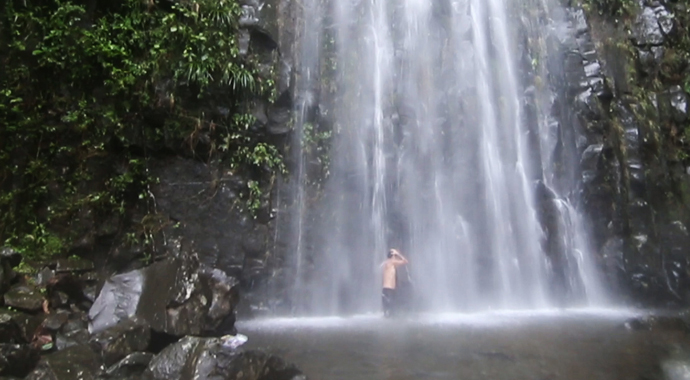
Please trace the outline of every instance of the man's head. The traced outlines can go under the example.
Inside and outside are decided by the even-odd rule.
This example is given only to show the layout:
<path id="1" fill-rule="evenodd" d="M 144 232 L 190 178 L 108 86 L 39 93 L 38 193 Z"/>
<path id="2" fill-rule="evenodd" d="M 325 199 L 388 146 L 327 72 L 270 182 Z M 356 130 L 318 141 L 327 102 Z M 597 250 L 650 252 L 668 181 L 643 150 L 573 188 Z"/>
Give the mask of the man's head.
<path id="1" fill-rule="evenodd" d="M 389 259 L 396 255 L 398 253 L 396 249 L 390 249 L 387 254 L 387 258 L 389 258 Z"/>

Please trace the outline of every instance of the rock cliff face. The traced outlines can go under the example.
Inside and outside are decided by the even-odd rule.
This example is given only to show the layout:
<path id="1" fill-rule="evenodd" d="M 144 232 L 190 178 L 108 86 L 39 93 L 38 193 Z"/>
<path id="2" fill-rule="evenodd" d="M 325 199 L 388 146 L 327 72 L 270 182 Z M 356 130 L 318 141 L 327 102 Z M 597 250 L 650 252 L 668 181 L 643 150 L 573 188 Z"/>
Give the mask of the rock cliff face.
<path id="1" fill-rule="evenodd" d="M 220 269 L 239 280 L 242 300 L 239 313 L 249 314 L 265 310 L 277 299 L 282 299 L 280 276 L 287 264 L 284 256 L 275 253 L 276 214 L 281 212 L 276 204 L 278 178 L 269 168 L 259 175 L 259 180 L 235 173 L 228 165 L 216 159 L 206 163 L 179 156 L 166 156 L 153 160 L 150 166 L 151 175 L 160 180 L 150 189 L 155 203 L 155 213 L 161 227 L 155 237 L 157 250 L 164 253 L 181 240 L 189 249 L 197 254 L 203 264 Z M 287 149 L 292 125 L 294 66 L 293 62 L 295 6 L 290 1 L 273 0 L 263 1 L 243 0 L 240 39 L 241 51 L 254 57 L 266 72 L 275 70 L 277 98 L 273 103 L 265 99 L 253 99 L 253 115 L 257 120 L 252 127 L 257 134 L 266 136 L 267 140 Z M 247 209 L 247 190 L 253 181 L 260 184 L 260 197 L 253 213 Z"/>
<path id="2" fill-rule="evenodd" d="M 605 273 L 609 287 L 627 303 L 649 306 L 687 305 L 690 299 L 688 250 L 690 242 L 687 229 L 690 215 L 688 211 L 688 125 L 688 91 L 690 87 L 690 54 L 686 25 L 690 16 L 686 2 L 658 1 L 622 2 L 619 8 L 612 10 L 594 1 L 571 1 L 563 8 L 544 9 L 535 21 L 542 27 L 551 27 L 554 32 L 547 36 L 530 35 L 525 44 L 525 60 L 534 64 L 525 70 L 525 77 L 537 87 L 547 84 L 553 97 L 546 101 L 558 142 L 554 152 L 554 165 L 565 165 L 569 162 L 579 162 L 579 167 L 565 167 L 558 172 L 560 186 L 570 189 L 572 198 L 580 201 L 579 207 L 590 220 L 590 234 L 599 265 Z"/>

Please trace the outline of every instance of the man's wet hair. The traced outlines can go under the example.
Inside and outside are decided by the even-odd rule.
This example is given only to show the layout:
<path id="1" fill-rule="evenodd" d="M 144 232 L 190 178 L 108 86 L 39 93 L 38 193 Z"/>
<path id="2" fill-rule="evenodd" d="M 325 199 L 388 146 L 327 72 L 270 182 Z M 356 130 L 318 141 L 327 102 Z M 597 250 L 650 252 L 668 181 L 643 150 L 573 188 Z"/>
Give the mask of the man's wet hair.
<path id="1" fill-rule="evenodd" d="M 392 258 L 393 256 L 392 250 L 389 250 L 387 254 L 387 258 Z"/>

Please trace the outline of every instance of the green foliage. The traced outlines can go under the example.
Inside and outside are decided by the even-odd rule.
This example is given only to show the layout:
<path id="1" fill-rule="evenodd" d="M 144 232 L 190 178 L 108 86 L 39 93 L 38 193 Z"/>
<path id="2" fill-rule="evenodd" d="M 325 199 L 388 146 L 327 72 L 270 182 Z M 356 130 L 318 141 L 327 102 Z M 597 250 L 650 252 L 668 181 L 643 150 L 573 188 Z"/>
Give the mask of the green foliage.
<path id="1" fill-rule="evenodd" d="M 8 0 L 0 9 L 0 242 L 13 246 L 31 260 L 69 252 L 74 236 L 71 226 L 86 209 L 101 215 L 117 212 L 124 214 L 129 205 L 147 198 L 146 187 L 154 181 L 146 170 L 149 153 L 162 147 L 187 148 L 195 155 L 199 140 L 205 136 L 211 140 L 208 156 L 221 149 L 237 170 L 271 169 L 285 170 L 278 150 L 250 128 L 254 121 L 246 115 L 246 104 L 250 98 L 276 96 L 272 78 L 262 78 L 251 58 L 240 54 L 236 36 L 241 8 L 235 0 L 202 0 L 155 4 L 132 0 L 106 2 L 90 7 L 77 0 Z M 210 114 L 202 108 L 209 100 L 220 101 L 230 112 L 223 115 Z"/>
<path id="2" fill-rule="evenodd" d="M 635 0 L 583 0 L 582 4 L 586 11 L 591 12 L 596 12 L 602 16 L 628 16 L 634 13 L 638 6 L 637 1 Z"/>
<path id="3" fill-rule="evenodd" d="M 230 168 L 237 169 L 248 165 L 263 168 L 280 171 L 282 173 L 286 173 L 286 168 L 279 152 L 276 147 L 264 142 L 254 142 L 249 131 L 251 127 L 255 124 L 256 120 L 253 116 L 246 114 L 238 114 L 234 116 L 229 128 L 225 128 L 218 149 L 223 152 L 230 152 Z"/>
<path id="4" fill-rule="evenodd" d="M 247 184 L 249 196 L 248 207 L 250 211 L 256 216 L 256 212 L 258 211 L 261 206 L 261 199 L 262 193 L 261 189 L 259 185 L 256 181 L 249 181 Z"/>

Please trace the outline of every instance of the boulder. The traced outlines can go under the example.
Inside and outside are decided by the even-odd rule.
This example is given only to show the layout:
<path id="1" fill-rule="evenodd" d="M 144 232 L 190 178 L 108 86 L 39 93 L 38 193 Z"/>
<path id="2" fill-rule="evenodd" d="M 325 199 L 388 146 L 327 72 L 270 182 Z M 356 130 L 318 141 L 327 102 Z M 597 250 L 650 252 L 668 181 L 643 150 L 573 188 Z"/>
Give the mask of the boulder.
<path id="1" fill-rule="evenodd" d="M 22 284 L 13 286 L 4 296 L 5 305 L 21 310 L 31 312 L 36 312 L 41 310 L 44 299 L 43 295 L 38 288 L 29 285 Z"/>
<path id="2" fill-rule="evenodd" d="M 55 335 L 55 345 L 58 350 L 62 350 L 74 346 L 88 344 L 90 336 L 88 330 L 88 321 L 86 317 L 82 312 L 71 314 L 65 323 L 60 326 L 59 330 Z"/>
<path id="3" fill-rule="evenodd" d="M 85 310 L 88 310 L 92 303 L 85 294 L 84 290 L 85 286 L 85 280 L 70 273 L 61 273 L 50 279 L 46 285 L 46 293 L 51 309 L 64 308 L 68 308 L 72 305 L 83 307 L 86 302 Z"/>
<path id="4" fill-rule="evenodd" d="M 121 321 L 135 316 L 147 322 L 154 331 L 180 337 L 186 335 L 201 335 L 232 332 L 234 324 L 234 309 L 238 299 L 236 292 L 236 281 L 217 269 L 211 270 L 200 265 L 195 255 L 181 253 L 180 257 L 158 262 L 148 267 L 114 276 L 107 280 L 89 312 L 90 324 L 89 328 L 92 333 L 97 333 L 115 325 Z"/>
<path id="5" fill-rule="evenodd" d="M 690 99 L 688 95 L 681 87 L 676 85 L 677 86 L 672 86 L 666 90 L 658 94 L 658 105 L 659 115 L 662 120 L 680 124 L 684 123 L 688 118 L 689 107 Z"/>
<path id="6" fill-rule="evenodd" d="M 61 310 L 54 313 L 49 314 L 42 323 L 42 327 L 46 330 L 52 332 L 56 332 L 60 330 L 63 325 L 67 323 L 70 318 L 70 311 Z"/>
<path id="7" fill-rule="evenodd" d="M 68 259 L 58 259 L 56 267 L 56 273 L 60 273 L 83 272 L 90 271 L 94 269 L 94 263 L 89 260 L 74 258 Z"/>
<path id="8" fill-rule="evenodd" d="M 76 329 L 57 332 L 55 340 L 55 345 L 58 350 L 63 350 L 70 347 L 85 344 L 89 342 L 89 334 L 87 329 L 83 329 L 79 328 L 81 329 Z"/>
<path id="9" fill-rule="evenodd" d="M 239 302 L 239 294 L 237 288 L 237 283 L 234 278 L 230 277 L 224 272 L 218 269 L 204 268 L 201 272 L 201 278 L 205 279 L 211 290 L 211 301 L 206 318 L 205 324 L 207 331 L 217 331 L 223 333 L 235 333 L 234 325 L 235 319 L 235 307 Z"/>
<path id="10" fill-rule="evenodd" d="M 12 311 L 0 311 L 0 318 L 3 320 L 0 335 L 4 338 L 0 338 L 0 343 L 23 343 L 31 341 L 34 333 L 44 320 L 45 316 L 41 314 L 35 315 Z M 7 328 L 13 329 L 12 325 L 19 327 L 19 335 L 15 335 L 15 333 L 9 333 L 10 336 L 15 336 L 15 339 L 3 340 L 8 334 Z M 9 322 L 5 317 L 1 317 L 2 315 L 7 315 L 9 318 Z"/>
<path id="11" fill-rule="evenodd" d="M 34 278 L 35 281 L 37 285 L 42 286 L 46 286 L 50 280 L 54 277 L 55 277 L 55 272 L 51 269 L 49 267 L 45 267 L 40 271 L 38 272 Z"/>
<path id="12" fill-rule="evenodd" d="M 0 344 L 0 375 L 6 375 L 22 377 L 26 376 L 35 366 L 39 359 L 39 352 L 27 344 Z"/>
<path id="13" fill-rule="evenodd" d="M 35 369 L 24 380 L 94 380 L 101 369 L 101 363 L 98 355 L 87 345 L 77 345 L 55 353 L 42 357 Z"/>
<path id="14" fill-rule="evenodd" d="M 21 263 L 22 258 L 20 254 L 14 250 L 8 247 L 0 248 L 0 291 L 3 292 L 9 288 L 16 277 L 16 272 L 12 269 Z"/>
<path id="15" fill-rule="evenodd" d="M 181 380 L 204 379 L 228 379 L 259 380 L 297 380 L 306 378 L 295 366 L 287 363 L 277 357 L 258 351 L 239 351 L 223 345 L 223 340 L 219 338 L 186 337 L 166 348 L 153 358 L 144 374 L 144 379 L 153 380 L 176 379 Z"/>
<path id="16" fill-rule="evenodd" d="M 19 325 L 14 318 L 14 313 L 8 312 L 2 312 L 0 315 L 0 343 L 26 343 L 26 339 Z"/>
<path id="17" fill-rule="evenodd" d="M 633 42 L 637 45 L 660 45 L 664 43 L 664 35 L 658 21 L 656 12 L 651 7 L 644 7 L 643 11 L 638 15 L 633 25 L 632 31 L 633 37 Z"/>
<path id="18" fill-rule="evenodd" d="M 106 370 L 105 374 L 108 379 L 141 379 L 141 376 L 154 356 L 154 354 L 147 352 L 135 352 L 128 355 L 124 358 L 111 366 Z"/>
<path id="19" fill-rule="evenodd" d="M 675 16 L 667 10 L 664 6 L 659 6 L 654 9 L 659 26 L 664 35 L 669 35 L 673 34 L 676 29 Z"/>
<path id="20" fill-rule="evenodd" d="M 151 338 L 151 334 L 150 327 L 146 321 L 134 317 L 130 319 L 124 320 L 119 323 L 92 336 L 89 342 L 96 352 L 100 353 L 105 364 L 109 366 L 114 364 L 128 355 L 138 351 L 145 351 L 149 345 Z"/>
<path id="21" fill-rule="evenodd" d="M 18 266 L 22 262 L 22 257 L 20 253 L 11 248 L 7 247 L 2 247 L 0 250 L 0 261 L 8 263 L 11 268 Z"/>

